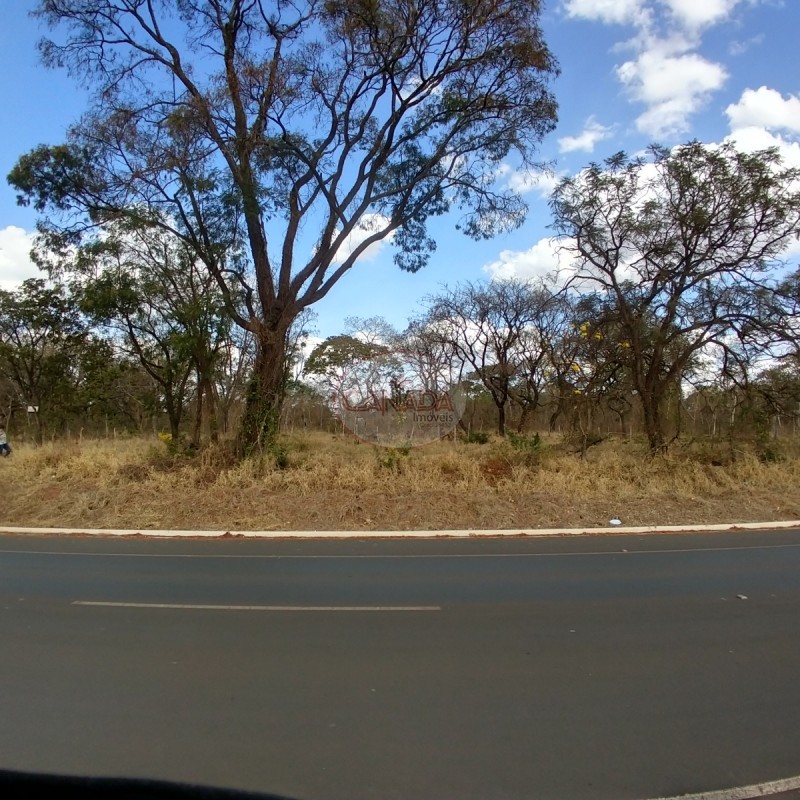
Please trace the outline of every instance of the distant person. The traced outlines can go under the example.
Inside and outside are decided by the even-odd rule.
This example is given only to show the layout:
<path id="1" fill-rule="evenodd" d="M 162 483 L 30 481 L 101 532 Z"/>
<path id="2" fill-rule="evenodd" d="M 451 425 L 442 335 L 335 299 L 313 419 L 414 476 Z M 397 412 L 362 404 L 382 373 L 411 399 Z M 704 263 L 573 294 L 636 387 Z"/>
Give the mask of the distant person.
<path id="1" fill-rule="evenodd" d="M 4 427 L 0 425 L 0 453 L 5 457 L 11 455 L 12 449 L 8 443 L 7 433 Z"/>

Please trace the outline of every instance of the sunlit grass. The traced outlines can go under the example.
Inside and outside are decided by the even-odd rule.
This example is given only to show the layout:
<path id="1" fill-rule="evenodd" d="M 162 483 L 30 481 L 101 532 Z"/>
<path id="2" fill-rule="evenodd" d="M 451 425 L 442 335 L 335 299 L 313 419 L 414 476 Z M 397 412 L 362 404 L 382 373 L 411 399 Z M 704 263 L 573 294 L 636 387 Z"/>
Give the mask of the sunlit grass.
<path id="1" fill-rule="evenodd" d="M 157 439 L 84 440 L 79 443 L 56 442 L 39 447 L 18 444 L 12 457 L 0 460 L 0 481 L 6 489 L 0 517 L 1 524 L 42 527 L 166 528 L 228 530 L 423 529 L 603 526 L 611 516 L 619 515 L 626 524 L 677 524 L 791 519 L 800 518 L 800 458 L 788 451 L 784 460 L 765 463 L 748 447 L 675 445 L 666 458 L 648 458 L 641 443 L 616 440 L 591 448 L 583 460 L 557 437 L 545 437 L 536 452 L 522 452 L 497 438 L 485 445 L 446 440 L 405 452 L 382 450 L 343 435 L 308 433 L 282 437 L 286 458 L 282 469 L 269 457 L 238 462 L 223 448 L 206 450 L 194 456 L 170 452 L 167 444 Z"/>

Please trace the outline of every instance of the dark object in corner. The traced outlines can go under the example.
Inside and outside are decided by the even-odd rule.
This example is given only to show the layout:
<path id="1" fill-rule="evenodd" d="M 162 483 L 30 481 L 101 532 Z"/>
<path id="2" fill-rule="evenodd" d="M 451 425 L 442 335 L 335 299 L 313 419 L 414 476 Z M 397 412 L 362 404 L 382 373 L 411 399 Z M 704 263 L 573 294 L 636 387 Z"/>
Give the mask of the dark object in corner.
<path id="1" fill-rule="evenodd" d="M 282 796 L 155 780 L 73 776 L 0 770 L 0 795 L 6 800 L 27 800 L 34 796 L 64 800 L 89 800 L 104 798 L 111 800 L 292 800 Z"/>

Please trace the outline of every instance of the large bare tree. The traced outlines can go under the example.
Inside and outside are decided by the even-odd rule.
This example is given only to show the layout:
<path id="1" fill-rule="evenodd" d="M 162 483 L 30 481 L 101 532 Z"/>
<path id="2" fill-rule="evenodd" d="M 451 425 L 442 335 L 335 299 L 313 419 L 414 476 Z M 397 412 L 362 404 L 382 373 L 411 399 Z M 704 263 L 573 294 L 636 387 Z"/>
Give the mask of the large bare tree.
<path id="1" fill-rule="evenodd" d="M 519 195 L 496 184 L 498 164 L 514 150 L 523 166 L 531 166 L 539 142 L 554 126 L 557 108 L 548 85 L 557 68 L 539 30 L 540 0 L 147 0 L 40 0 L 36 13 L 58 36 L 41 43 L 45 64 L 66 67 L 95 91 L 92 108 L 72 130 L 65 145 L 36 149 L 21 159 L 10 176 L 22 200 L 49 214 L 43 229 L 75 237 L 119 215 L 170 229 L 192 247 L 218 281 L 234 320 L 255 337 L 257 353 L 241 437 L 245 452 L 271 439 L 283 396 L 286 336 L 296 315 L 325 296 L 371 244 L 391 238 L 399 267 L 413 272 L 422 267 L 435 244 L 425 222 L 458 208 L 461 228 L 472 237 L 486 237 L 521 224 L 526 208 Z"/>

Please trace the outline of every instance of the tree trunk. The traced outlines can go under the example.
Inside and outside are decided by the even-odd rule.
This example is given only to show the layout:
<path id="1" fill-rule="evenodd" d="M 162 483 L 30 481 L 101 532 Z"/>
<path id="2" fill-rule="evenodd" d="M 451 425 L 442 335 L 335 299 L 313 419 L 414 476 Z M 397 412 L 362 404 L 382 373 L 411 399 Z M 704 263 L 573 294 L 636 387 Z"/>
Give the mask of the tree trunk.
<path id="1" fill-rule="evenodd" d="M 644 426 L 651 454 L 655 455 L 666 451 L 667 447 L 661 416 L 661 412 L 659 398 L 656 393 L 647 395 L 640 394 L 642 404 L 644 420 Z"/>
<path id="2" fill-rule="evenodd" d="M 203 385 L 199 374 L 196 391 L 195 414 L 192 437 L 191 443 L 194 448 L 199 448 L 201 441 L 201 433 L 203 414 Z"/>
<path id="3" fill-rule="evenodd" d="M 498 434 L 504 437 L 506 434 L 506 403 L 497 404 L 498 414 Z"/>
<path id="4" fill-rule="evenodd" d="M 180 437 L 180 420 L 177 414 L 170 412 L 168 414 L 170 428 L 170 432 L 173 442 L 177 443 Z"/>
<path id="5" fill-rule="evenodd" d="M 241 456 L 248 457 L 268 449 L 274 444 L 279 431 L 280 418 L 287 380 L 286 361 L 286 342 L 287 328 L 283 331 L 268 331 L 258 339 L 254 369 L 246 390 L 245 409 L 238 436 L 238 449 Z"/>
<path id="6" fill-rule="evenodd" d="M 219 437 L 219 429 L 217 409 L 218 400 L 213 381 L 206 375 L 205 382 L 206 404 L 208 423 L 208 428 L 210 440 L 214 444 L 218 443 Z"/>
<path id="7" fill-rule="evenodd" d="M 585 400 L 579 401 L 576 410 L 576 418 L 579 435 L 580 449 L 580 456 L 582 460 L 585 459 L 590 443 L 590 437 L 593 427 L 593 407 L 591 398 L 586 398 Z M 585 407 L 586 418 L 585 425 L 582 412 Z"/>
<path id="8" fill-rule="evenodd" d="M 195 416 L 192 439 L 193 446 L 199 448 L 204 441 L 218 442 L 218 430 L 216 404 L 216 399 L 213 384 L 206 370 L 198 369 L 197 374 L 197 382 Z"/>
<path id="9" fill-rule="evenodd" d="M 173 442 L 177 445 L 180 435 L 180 423 L 182 415 L 182 408 L 174 396 L 169 392 L 165 392 L 165 409 L 168 417 L 170 428 L 170 432 Z"/>

